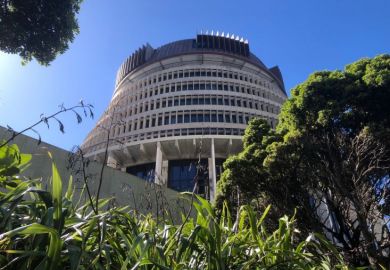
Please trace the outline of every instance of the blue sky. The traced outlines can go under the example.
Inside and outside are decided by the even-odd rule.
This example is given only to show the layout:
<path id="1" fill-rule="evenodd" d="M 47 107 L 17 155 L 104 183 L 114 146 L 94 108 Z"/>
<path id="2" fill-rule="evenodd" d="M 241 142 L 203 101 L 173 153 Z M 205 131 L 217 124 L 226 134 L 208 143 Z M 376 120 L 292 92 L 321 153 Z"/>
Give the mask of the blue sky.
<path id="1" fill-rule="evenodd" d="M 80 33 L 65 54 L 61 55 L 48 67 L 41 66 L 35 62 L 22 66 L 19 56 L 0 53 L 0 125 L 9 125 L 17 130 L 21 129 L 38 120 L 42 113 L 49 114 L 57 110 L 59 104 L 74 105 L 81 99 L 94 105 L 96 117 L 93 121 L 88 119 L 78 126 L 73 115 L 63 115 L 60 119 L 65 123 L 65 134 L 60 133 L 54 121 L 49 131 L 45 126 L 38 128 L 44 141 L 66 149 L 81 143 L 108 105 L 112 94 L 116 72 L 122 61 L 136 49 L 148 41 L 155 48 L 171 41 L 194 37 L 198 30 L 217 30 L 231 33 L 248 38 L 251 50 L 269 67 L 277 65 L 281 68 L 288 91 L 293 87 L 306 79 L 309 74 L 317 70 L 327 70 L 341 69 L 347 64 L 363 57 L 371 57 L 384 53 L 390 53 L 390 0 L 337 0 L 324 1 L 308 0 L 230 1 L 214 0 L 202 1 L 177 0 L 151 1 L 144 0 L 132 1 L 125 0 L 101 1 L 84 0 L 79 15 Z"/>

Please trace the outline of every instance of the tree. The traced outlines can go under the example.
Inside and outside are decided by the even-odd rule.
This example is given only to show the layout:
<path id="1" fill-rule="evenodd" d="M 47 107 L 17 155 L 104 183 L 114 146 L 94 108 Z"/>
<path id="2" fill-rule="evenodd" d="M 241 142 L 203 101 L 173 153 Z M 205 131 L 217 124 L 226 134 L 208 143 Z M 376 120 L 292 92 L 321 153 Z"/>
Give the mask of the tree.
<path id="1" fill-rule="evenodd" d="M 57 55 L 63 53 L 68 49 L 69 43 L 74 40 L 75 35 L 79 33 L 78 23 L 76 17 L 82 0 L 42 0 L 38 1 L 30 0 L 0 0 L 0 50 L 8 53 L 19 54 L 25 64 L 35 58 L 41 65 L 47 65 L 54 60 Z"/>
<path id="2" fill-rule="evenodd" d="M 390 268 L 389 261 L 386 256 L 390 247 L 388 227 L 385 216 L 389 214 L 390 162 L 390 84 L 390 55 L 383 55 L 370 59 L 362 59 L 348 66 L 342 71 L 323 71 L 312 74 L 306 81 L 294 88 L 288 101 L 283 105 L 275 135 L 282 139 L 255 145 L 251 152 L 265 151 L 267 156 L 259 160 L 251 171 L 264 171 L 264 174 L 256 174 L 253 180 L 258 193 L 247 198 L 251 200 L 263 198 L 275 205 L 278 210 L 290 213 L 296 209 L 298 220 L 302 230 L 325 231 L 329 237 L 343 249 L 345 255 L 352 264 L 357 265 L 371 264 L 374 268 L 380 265 Z M 236 174 L 228 163 L 220 184 L 222 186 Z M 235 183 L 239 190 L 252 175 L 244 173 Z M 244 152 L 248 150 L 248 145 L 244 145 Z"/>

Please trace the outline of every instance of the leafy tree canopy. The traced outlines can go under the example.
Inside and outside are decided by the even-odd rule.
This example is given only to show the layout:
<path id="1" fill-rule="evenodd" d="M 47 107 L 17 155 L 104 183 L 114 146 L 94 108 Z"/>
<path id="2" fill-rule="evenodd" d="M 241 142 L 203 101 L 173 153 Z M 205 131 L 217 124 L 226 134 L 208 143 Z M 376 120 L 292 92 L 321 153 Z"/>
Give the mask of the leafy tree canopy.
<path id="1" fill-rule="evenodd" d="M 75 35 L 79 33 L 78 23 L 76 17 L 82 0 L 0 0 L 0 50 L 13 54 L 19 54 L 22 58 L 24 63 L 31 61 L 34 57 L 41 65 L 47 65 L 54 60 L 57 55 L 63 53 L 68 49 L 69 43 L 74 40 Z"/>
<path id="2" fill-rule="evenodd" d="M 256 203 L 261 212 L 263 206 L 271 202 L 279 211 L 292 214 L 297 209 L 298 222 L 302 230 L 324 231 L 341 246 L 352 264 L 361 265 L 369 263 L 374 267 L 380 264 L 390 267 L 386 258 L 386 251 L 390 245 L 388 228 L 384 216 L 389 215 L 390 191 L 390 55 L 381 55 L 371 59 L 362 59 L 348 66 L 342 71 L 324 71 L 312 73 L 306 81 L 292 89 L 291 96 L 283 106 L 275 132 L 265 127 L 263 120 L 252 120 L 244 136 L 244 148 L 241 153 L 228 159 L 224 166 L 225 170 L 218 184 L 217 205 L 224 199 L 229 199 L 231 208 L 237 208 L 242 203 Z"/>

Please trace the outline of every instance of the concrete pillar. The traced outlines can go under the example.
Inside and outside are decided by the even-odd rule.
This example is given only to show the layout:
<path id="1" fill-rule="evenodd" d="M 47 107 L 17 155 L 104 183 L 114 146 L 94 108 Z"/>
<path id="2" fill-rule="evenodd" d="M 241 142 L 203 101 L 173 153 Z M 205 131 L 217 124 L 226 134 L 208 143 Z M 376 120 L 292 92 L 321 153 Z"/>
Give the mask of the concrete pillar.
<path id="1" fill-rule="evenodd" d="M 107 160 L 107 165 L 108 167 L 117 168 L 118 164 L 118 162 L 115 157 L 113 153 L 111 151 L 108 155 Z"/>
<path id="2" fill-rule="evenodd" d="M 162 167 L 163 163 L 162 156 L 161 143 L 159 142 L 157 142 L 156 155 L 155 172 L 155 183 L 159 184 L 163 184 L 162 181 Z"/>
<path id="3" fill-rule="evenodd" d="M 212 203 L 215 199 L 216 193 L 216 171 L 215 156 L 215 152 L 214 139 L 211 139 L 211 159 L 209 159 L 209 177 L 210 195 L 210 200 Z"/>
<path id="4" fill-rule="evenodd" d="M 163 160 L 162 165 L 161 175 L 161 179 L 160 184 L 166 186 L 167 186 L 168 173 L 168 169 L 169 161 L 167 160 Z"/>

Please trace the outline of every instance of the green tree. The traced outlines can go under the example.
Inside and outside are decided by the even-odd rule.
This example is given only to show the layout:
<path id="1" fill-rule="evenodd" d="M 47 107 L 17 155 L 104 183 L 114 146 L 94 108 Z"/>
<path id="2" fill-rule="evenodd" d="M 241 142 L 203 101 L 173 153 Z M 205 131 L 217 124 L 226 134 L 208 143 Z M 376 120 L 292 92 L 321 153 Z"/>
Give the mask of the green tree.
<path id="1" fill-rule="evenodd" d="M 250 200 L 261 198 L 275 205 L 278 210 L 289 214 L 296 208 L 299 223 L 302 229 L 325 231 L 344 251 L 345 255 L 352 264 L 359 265 L 370 263 L 374 267 L 380 264 L 390 269 L 389 261 L 386 256 L 390 245 L 388 228 L 384 216 L 389 214 L 390 160 L 390 83 L 390 55 L 383 55 L 370 59 L 362 59 L 348 66 L 342 71 L 326 71 L 313 73 L 306 81 L 294 88 L 288 101 L 283 105 L 275 135 L 283 139 L 255 145 L 251 152 L 265 151 L 267 156 L 257 161 L 256 165 L 245 170 L 265 173 L 256 175 L 250 180 L 253 174 L 244 173 L 237 178 L 231 177 L 237 174 L 228 164 L 242 158 L 249 146 L 244 144 L 244 152 L 228 161 L 219 187 L 231 182 L 239 189 L 249 181 L 259 190 L 257 195 L 251 194 Z M 226 196 L 224 189 L 220 188 L 218 196 Z M 251 133 L 256 136 L 256 132 Z"/>
<path id="2" fill-rule="evenodd" d="M 54 60 L 57 55 L 63 53 L 68 49 L 69 43 L 74 40 L 75 35 L 79 33 L 78 23 L 76 17 L 82 0 L 0 0 L 0 50 L 12 54 L 19 54 L 25 63 L 31 61 L 34 57 L 41 65 L 47 65 Z"/>

